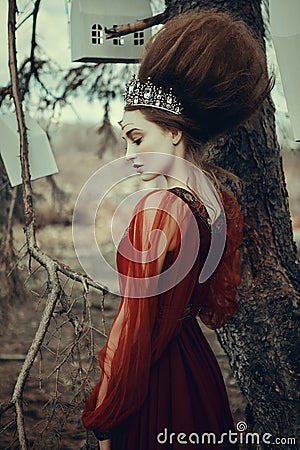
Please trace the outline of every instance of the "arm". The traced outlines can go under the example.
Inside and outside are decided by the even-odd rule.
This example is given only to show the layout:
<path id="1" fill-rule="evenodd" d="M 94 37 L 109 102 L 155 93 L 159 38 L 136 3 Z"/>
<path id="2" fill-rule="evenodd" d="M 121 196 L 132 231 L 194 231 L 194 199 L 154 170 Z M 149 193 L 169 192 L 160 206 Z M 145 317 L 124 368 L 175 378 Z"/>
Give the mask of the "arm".
<path id="1" fill-rule="evenodd" d="M 119 247 L 117 257 L 117 264 L 120 275 L 120 288 L 122 296 L 120 307 L 112 325 L 106 345 L 102 348 L 99 354 L 99 361 L 102 372 L 100 381 L 88 399 L 83 414 L 83 422 L 86 428 L 100 432 L 114 428 L 141 406 L 147 394 L 149 377 L 152 355 L 152 332 L 157 313 L 158 295 L 148 296 L 149 292 L 153 293 L 153 283 L 158 283 L 157 276 L 161 272 L 167 252 L 177 247 L 180 242 L 180 231 L 175 220 L 167 211 L 176 208 L 180 219 L 184 217 L 182 210 L 184 206 L 181 200 L 175 205 L 174 195 L 164 191 L 157 194 L 159 204 L 157 208 L 146 209 L 154 203 L 149 200 L 153 194 L 146 196 L 139 204 L 135 211 L 128 230 Z M 132 279 L 134 278 L 142 280 L 142 285 Z"/>

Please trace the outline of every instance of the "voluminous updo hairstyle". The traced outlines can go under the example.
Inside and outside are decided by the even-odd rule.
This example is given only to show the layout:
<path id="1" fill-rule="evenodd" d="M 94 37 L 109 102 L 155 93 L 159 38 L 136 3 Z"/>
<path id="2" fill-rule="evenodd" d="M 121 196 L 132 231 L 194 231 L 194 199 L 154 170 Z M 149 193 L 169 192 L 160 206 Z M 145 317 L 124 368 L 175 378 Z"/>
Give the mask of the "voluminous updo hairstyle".
<path id="1" fill-rule="evenodd" d="M 183 114 L 179 116 L 155 108 L 127 106 L 126 110 L 140 109 L 147 119 L 166 129 L 174 128 L 181 129 L 184 135 L 187 150 L 194 154 L 200 143 L 207 143 L 250 117 L 257 109 L 269 93 L 272 86 L 272 81 L 267 74 L 264 50 L 243 21 L 234 18 L 228 13 L 212 11 L 181 15 L 167 22 L 164 27 L 150 41 L 142 59 L 138 77 L 144 83 L 149 76 L 153 83 L 166 89 L 172 87 L 183 108 Z"/>

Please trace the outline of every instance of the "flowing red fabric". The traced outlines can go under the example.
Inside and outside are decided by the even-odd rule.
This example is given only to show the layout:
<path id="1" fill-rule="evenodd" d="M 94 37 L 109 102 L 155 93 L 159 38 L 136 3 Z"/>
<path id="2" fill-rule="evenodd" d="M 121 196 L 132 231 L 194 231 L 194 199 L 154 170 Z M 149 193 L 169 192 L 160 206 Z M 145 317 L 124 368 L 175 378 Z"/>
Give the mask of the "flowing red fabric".
<path id="1" fill-rule="evenodd" d="M 238 249 L 242 240 L 243 228 L 243 217 L 237 202 L 233 196 L 224 191 L 221 193 L 223 206 L 225 210 L 227 231 L 225 249 L 217 269 L 208 281 L 209 287 L 209 292 L 206 298 L 202 299 L 199 315 L 202 321 L 208 328 L 213 329 L 221 328 L 238 309 L 238 304 L 236 294 L 236 289 L 241 280 L 241 268 L 239 251 Z"/>
<path id="2" fill-rule="evenodd" d="M 102 371 L 100 380 L 88 398 L 82 416 L 83 423 L 86 428 L 100 432 L 119 427 L 140 411 L 149 395 L 153 381 L 153 368 L 163 361 L 172 343 L 183 334 L 187 323 L 195 322 L 184 319 L 186 308 L 191 304 L 190 313 L 195 317 L 198 313 L 204 324 L 213 329 L 223 326 L 238 309 L 236 294 L 236 288 L 240 282 L 240 263 L 238 251 L 242 236 L 243 219 L 236 200 L 226 192 L 221 193 L 226 214 L 227 228 L 227 239 L 224 253 L 217 269 L 208 281 L 202 284 L 198 284 L 198 278 L 209 250 L 211 233 L 207 213 L 201 202 L 181 187 L 168 190 L 156 190 L 145 196 L 136 207 L 128 228 L 119 245 L 117 255 L 117 266 L 120 276 L 121 303 L 113 323 L 106 343 L 99 353 L 98 359 Z M 217 364 L 214 370 L 219 378 L 218 396 L 223 399 L 224 411 L 231 415 Z M 199 326 L 194 324 L 193 332 L 198 345 L 204 345 L 207 359 L 214 357 L 210 349 L 200 342 L 197 335 Z M 159 277 L 165 273 L 169 275 L 165 278 L 172 283 L 165 291 Z M 188 261 L 185 254 L 181 261 L 178 256 L 184 246 L 193 262 Z M 134 281 L 135 277 L 146 281 L 140 284 Z M 117 448 L 132 448 L 127 444 L 121 445 Z M 191 265 L 186 274 L 182 269 Z M 195 234 L 195 222 L 200 235 Z M 148 448 L 146 444 L 142 444 L 141 450 Z M 227 423 L 232 427 L 232 417 Z"/>

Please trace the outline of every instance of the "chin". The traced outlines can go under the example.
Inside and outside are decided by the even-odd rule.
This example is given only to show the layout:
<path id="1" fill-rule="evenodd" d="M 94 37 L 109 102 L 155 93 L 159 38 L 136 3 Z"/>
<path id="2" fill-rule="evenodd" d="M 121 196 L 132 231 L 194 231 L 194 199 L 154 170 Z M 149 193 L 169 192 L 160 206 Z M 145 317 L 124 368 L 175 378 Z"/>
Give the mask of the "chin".
<path id="1" fill-rule="evenodd" d="M 141 179 L 146 182 L 149 181 L 151 181 L 160 176 L 160 174 L 153 173 L 149 173 L 145 172 L 146 173 L 141 173 Z"/>

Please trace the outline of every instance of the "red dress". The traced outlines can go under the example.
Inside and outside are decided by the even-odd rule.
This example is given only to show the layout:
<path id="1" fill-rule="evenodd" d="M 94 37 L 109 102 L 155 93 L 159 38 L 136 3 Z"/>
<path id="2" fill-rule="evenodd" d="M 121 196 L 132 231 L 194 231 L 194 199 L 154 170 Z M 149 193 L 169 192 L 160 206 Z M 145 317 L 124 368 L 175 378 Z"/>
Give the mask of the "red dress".
<path id="1" fill-rule="evenodd" d="M 220 192 L 226 215 L 227 237 L 224 252 L 216 271 L 206 282 L 199 284 L 198 279 L 210 247 L 211 231 L 209 216 L 205 207 L 194 195 L 182 188 L 177 187 L 167 190 L 156 190 L 145 196 L 137 205 L 128 228 L 119 245 L 117 255 L 117 265 L 120 276 L 121 303 L 106 343 L 99 353 L 99 361 L 102 372 L 100 380 L 87 400 L 82 418 L 85 427 L 98 432 L 111 431 L 111 450 L 151 450 L 166 449 L 171 450 L 203 448 L 208 449 L 238 449 L 238 445 L 227 439 L 229 432 L 236 433 L 221 372 L 215 357 L 197 322 L 197 314 L 206 326 L 212 329 L 222 327 L 238 309 L 236 288 L 240 282 L 240 263 L 238 250 L 242 237 L 243 219 L 236 200 L 228 193 Z M 191 216 L 196 224 L 201 243 L 196 250 L 196 258 L 186 275 L 182 276 L 182 268 L 191 262 L 183 259 L 176 265 L 184 241 L 191 255 L 195 248 L 195 228 L 191 228 Z M 169 269 L 175 268 L 166 279 L 174 284 L 167 290 L 161 293 L 160 277 Z M 151 279 L 159 289 L 157 295 L 153 295 Z M 141 283 L 132 281 L 132 277 L 142 279 Z M 158 207 L 153 209 L 153 197 Z"/>

